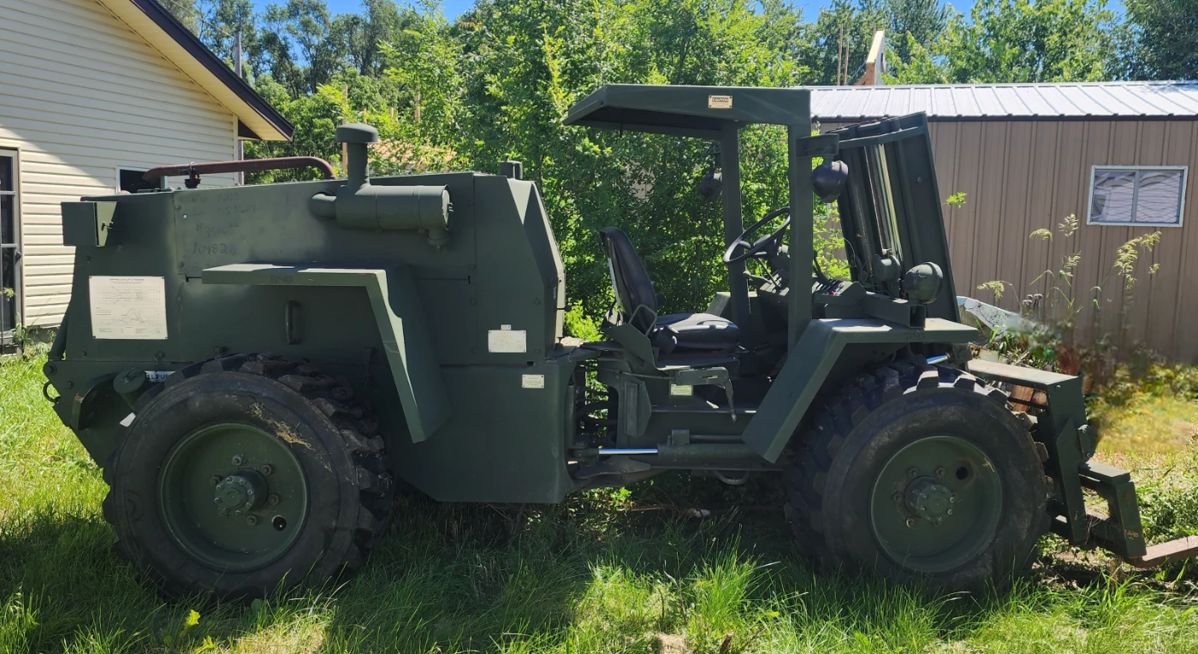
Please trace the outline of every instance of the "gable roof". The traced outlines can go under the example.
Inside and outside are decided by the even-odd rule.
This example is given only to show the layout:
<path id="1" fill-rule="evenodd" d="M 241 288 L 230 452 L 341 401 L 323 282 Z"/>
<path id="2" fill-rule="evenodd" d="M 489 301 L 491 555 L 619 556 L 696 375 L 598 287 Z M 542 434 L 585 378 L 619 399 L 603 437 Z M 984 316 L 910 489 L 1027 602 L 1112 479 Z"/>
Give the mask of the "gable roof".
<path id="1" fill-rule="evenodd" d="M 245 81 L 239 77 L 189 30 L 155 0 L 96 0 L 175 65 L 239 119 L 239 136 L 271 141 L 290 140 L 295 128 Z"/>
<path id="2" fill-rule="evenodd" d="M 924 112 L 932 120 L 1064 120 L 1087 119 L 1198 119 L 1198 82 L 1108 82 L 1086 83 L 1008 84 L 918 85 L 853 87 L 807 86 L 811 93 L 811 115 L 825 122 L 849 122 Z"/>

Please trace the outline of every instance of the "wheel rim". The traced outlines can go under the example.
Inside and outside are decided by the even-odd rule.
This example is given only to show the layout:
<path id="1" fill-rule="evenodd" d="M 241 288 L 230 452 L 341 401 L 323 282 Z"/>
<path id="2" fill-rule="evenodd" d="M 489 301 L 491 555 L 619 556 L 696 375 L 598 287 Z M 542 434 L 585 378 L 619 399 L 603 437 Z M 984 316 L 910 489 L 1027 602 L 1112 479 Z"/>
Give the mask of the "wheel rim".
<path id="1" fill-rule="evenodd" d="M 286 445 L 273 435 L 254 426 L 235 423 L 223 423 L 203 427 L 188 434 L 172 449 L 162 468 L 159 487 L 159 504 L 164 522 L 173 540 L 187 553 L 210 567 L 227 571 L 241 571 L 259 568 L 280 558 L 293 544 L 301 531 L 307 512 L 307 482 L 299 461 Z"/>
<path id="2" fill-rule="evenodd" d="M 969 441 L 955 436 L 933 436 L 916 441 L 903 448 L 886 462 L 873 489 L 870 506 L 872 527 L 880 548 L 895 562 L 919 573 L 938 573 L 956 568 L 981 554 L 992 540 L 1001 518 L 1003 495 L 1001 478 L 989 457 Z"/>

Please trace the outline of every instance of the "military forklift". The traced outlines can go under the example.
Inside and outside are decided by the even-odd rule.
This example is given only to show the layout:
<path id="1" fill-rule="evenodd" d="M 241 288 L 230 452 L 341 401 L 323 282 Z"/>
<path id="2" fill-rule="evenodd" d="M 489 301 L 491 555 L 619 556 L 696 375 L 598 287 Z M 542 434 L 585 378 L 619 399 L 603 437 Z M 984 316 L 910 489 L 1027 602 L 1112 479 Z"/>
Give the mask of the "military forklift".
<path id="1" fill-rule="evenodd" d="M 318 584 L 358 568 L 387 526 L 400 483 L 443 502 L 555 503 L 582 489 L 629 484 L 671 470 L 704 471 L 732 484 L 756 474 L 773 474 L 785 485 L 785 511 L 800 550 L 817 563 L 952 590 L 1003 584 L 1025 567 L 1039 538 L 1050 530 L 1077 546 L 1102 548 L 1143 567 L 1192 555 L 1198 538 L 1146 548 L 1129 473 L 1089 460 L 1096 446 L 1077 377 L 971 359 L 969 344 L 978 334 L 959 319 L 925 116 L 917 114 L 812 135 L 808 91 L 795 89 L 609 85 L 582 99 L 564 117 L 571 126 L 673 135 L 718 143 L 724 225 L 728 287 L 700 312 L 667 314 L 633 242 L 617 228 L 599 233 L 617 300 L 598 343 L 563 336 L 566 287 L 561 258 L 536 185 L 523 179 L 518 162 L 505 162 L 497 175 L 469 172 L 369 178 L 366 150 L 378 133 L 362 124 L 336 130 L 347 151 L 347 179 L 333 179 L 329 165 L 313 159 L 193 164 L 151 170 L 147 179 L 186 174 L 187 187 L 63 203 L 63 243 L 76 247 L 72 299 L 45 366 L 47 398 L 101 467 L 111 488 L 103 507 L 121 552 L 169 595 L 255 596 L 302 584 Z M 739 157 L 741 130 L 756 125 L 780 126 L 788 147 L 788 203 L 743 226 Z M 813 209 L 816 201 L 836 203 L 851 277 L 837 280 L 819 269 L 813 249 Z M 202 174 L 315 164 L 326 180 L 220 189 L 198 189 Z M 1089 514 L 1082 493 L 1089 490 L 1106 500 L 1105 513 Z M 1004 393 L 1013 386 L 1035 389 L 1027 402 Z"/>

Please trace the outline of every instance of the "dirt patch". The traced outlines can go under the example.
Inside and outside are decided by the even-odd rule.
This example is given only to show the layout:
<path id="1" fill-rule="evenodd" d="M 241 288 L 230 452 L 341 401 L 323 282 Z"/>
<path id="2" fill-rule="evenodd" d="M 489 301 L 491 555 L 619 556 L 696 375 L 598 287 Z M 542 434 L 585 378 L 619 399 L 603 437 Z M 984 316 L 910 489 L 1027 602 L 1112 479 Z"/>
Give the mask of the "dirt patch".
<path id="1" fill-rule="evenodd" d="M 1162 573 L 1158 570 L 1143 570 L 1132 567 L 1105 553 L 1068 548 L 1056 551 L 1042 557 L 1033 565 L 1033 573 L 1045 584 L 1059 589 L 1076 590 L 1101 587 L 1112 581 L 1116 583 L 1131 582 L 1137 586 L 1159 592 L 1165 600 L 1187 604 L 1198 604 L 1198 583 L 1190 579 Z"/>
<path id="2" fill-rule="evenodd" d="M 674 634 L 669 634 L 659 633 L 654 638 L 654 643 L 655 651 L 659 654 L 690 654 L 692 650 L 687 645 L 685 636 Z"/>

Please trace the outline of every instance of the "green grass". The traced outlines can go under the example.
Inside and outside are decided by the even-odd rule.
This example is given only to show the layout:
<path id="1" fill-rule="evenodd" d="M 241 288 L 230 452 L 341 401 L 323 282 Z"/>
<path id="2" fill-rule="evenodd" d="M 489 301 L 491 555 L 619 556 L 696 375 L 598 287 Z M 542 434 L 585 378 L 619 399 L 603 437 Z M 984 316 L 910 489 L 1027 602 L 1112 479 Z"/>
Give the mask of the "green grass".
<path id="1" fill-rule="evenodd" d="M 1198 652 L 1198 612 L 1193 574 L 1183 568 L 1161 573 L 1106 572 L 1103 559 L 1079 564 L 1066 553 L 1048 557 L 1009 594 L 995 597 L 936 597 L 859 578 L 815 575 L 790 549 L 780 513 L 766 489 L 728 489 L 710 479 L 679 476 L 639 485 L 631 491 L 590 492 L 559 507 L 527 509 L 437 505 L 423 500 L 404 500 L 391 532 L 362 574 L 340 588 L 254 602 L 248 606 L 213 604 L 200 599 L 164 605 L 109 548 L 113 536 L 98 510 L 106 488 L 96 467 L 40 396 L 40 361 L 15 359 L 0 364 L 0 652 L 669 652 L 1161 652 Z M 1154 466 L 1147 488 L 1169 511 L 1152 514 L 1166 532 L 1183 528 L 1198 515 L 1193 487 L 1174 470 Z M 1103 451 L 1134 461 L 1136 424 L 1156 415 L 1148 408 L 1145 419 L 1133 410 L 1106 418 L 1113 426 Z M 1191 405 L 1178 424 L 1198 424 L 1198 410 Z M 688 518 L 686 508 L 712 509 L 707 520 Z"/>

